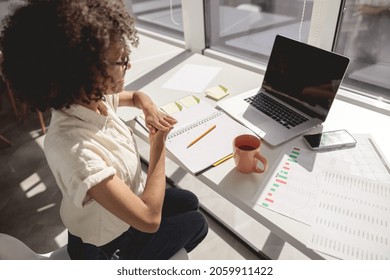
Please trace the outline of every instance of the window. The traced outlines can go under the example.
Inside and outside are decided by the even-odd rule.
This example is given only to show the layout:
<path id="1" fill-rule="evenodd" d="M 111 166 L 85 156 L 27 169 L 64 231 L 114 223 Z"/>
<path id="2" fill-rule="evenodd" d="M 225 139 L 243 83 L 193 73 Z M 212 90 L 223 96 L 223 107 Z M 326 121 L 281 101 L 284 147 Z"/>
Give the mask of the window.
<path id="1" fill-rule="evenodd" d="M 266 66 L 276 33 L 346 55 L 352 60 L 342 85 L 350 92 L 385 102 L 390 104 L 390 53 L 388 49 L 390 42 L 390 0 L 228 0 L 125 0 L 126 6 L 136 19 L 136 26 L 145 31 L 171 38 L 180 44 L 185 41 L 185 48 L 192 51 L 207 54 L 213 53 L 224 54 L 251 62 L 255 62 L 257 69 L 259 64 Z M 0 20 L 8 11 L 8 4 L 20 2 L 20 0 L 0 1 Z"/>
<path id="2" fill-rule="evenodd" d="M 351 0 L 333 1 L 311 0 L 249 0 L 245 1 L 231 0 L 205 0 L 205 12 L 207 47 L 214 52 L 222 53 L 247 60 L 266 64 L 272 47 L 275 35 L 279 34 L 337 52 L 350 58 L 351 62 L 342 85 L 346 89 L 350 92 L 390 103 L 390 53 L 388 49 L 390 42 L 390 33 L 388 29 L 390 25 L 390 0 Z"/>
<path id="3" fill-rule="evenodd" d="M 346 0 L 344 12 L 336 42 L 335 51 L 348 56 L 351 60 L 346 76 L 343 83 L 344 87 L 351 89 L 355 92 L 381 100 L 390 103 L 390 54 L 389 50 L 390 42 L 390 34 L 389 30 L 390 22 L 390 0 Z"/>
<path id="4" fill-rule="evenodd" d="M 207 44 L 211 49 L 219 51 L 243 58 L 258 62 L 267 63 L 276 34 L 280 34 L 295 39 L 305 42 L 308 41 L 310 22 L 313 6 L 313 1 L 301 0 L 249 0 L 247 1 L 223 0 L 218 1 L 210 0 L 205 2 Z"/>
<path id="5" fill-rule="evenodd" d="M 125 0 L 126 6 L 135 18 L 136 20 L 136 26 L 145 29 L 150 30 L 156 33 L 175 38 L 175 39 L 184 40 L 183 26 L 182 13 L 181 0 L 151 0 L 147 1 L 141 0 Z"/>

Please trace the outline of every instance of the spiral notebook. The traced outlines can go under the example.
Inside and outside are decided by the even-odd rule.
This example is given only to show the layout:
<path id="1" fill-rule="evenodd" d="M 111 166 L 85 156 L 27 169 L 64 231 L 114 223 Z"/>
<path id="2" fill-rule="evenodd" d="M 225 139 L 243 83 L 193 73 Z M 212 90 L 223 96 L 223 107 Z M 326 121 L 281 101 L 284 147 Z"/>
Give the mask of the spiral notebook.
<path id="1" fill-rule="evenodd" d="M 179 100 L 161 107 L 162 110 L 171 115 L 178 121 L 174 129 L 167 135 L 166 146 L 168 151 L 192 173 L 196 175 L 199 174 L 232 153 L 232 143 L 234 138 L 241 134 L 254 134 L 250 130 L 237 122 L 221 111 L 213 107 L 203 100 L 191 95 Z M 204 134 L 205 135 L 188 148 L 189 144 Z M 210 131 L 205 134 L 209 129 Z"/>

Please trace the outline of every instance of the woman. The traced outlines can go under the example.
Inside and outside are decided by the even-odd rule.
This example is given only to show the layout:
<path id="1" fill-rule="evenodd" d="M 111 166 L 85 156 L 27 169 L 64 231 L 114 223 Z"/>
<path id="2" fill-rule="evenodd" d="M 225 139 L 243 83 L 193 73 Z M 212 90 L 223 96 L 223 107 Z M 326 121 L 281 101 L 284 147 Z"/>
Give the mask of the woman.
<path id="1" fill-rule="evenodd" d="M 3 21 L 4 26 L 0 39 L 0 49 L 3 53 L 3 73 L 15 94 L 34 108 L 42 110 L 52 107 L 52 117 L 44 145 L 46 158 L 62 194 L 61 217 L 68 230 L 68 251 L 71 259 L 167 259 L 184 247 L 188 252 L 195 248 L 207 234 L 207 224 L 202 214 L 198 212 L 198 201 L 195 195 L 185 190 L 165 188 L 165 138 L 176 122 L 173 118 L 160 112 L 148 96 L 140 91 L 123 91 L 125 71 L 130 68 L 129 59 L 130 50 L 128 45 L 137 46 L 138 40 L 133 19 L 126 11 L 121 0 L 63 0 L 59 1 L 35 0 L 16 8 L 12 14 Z M 150 130 L 150 156 L 146 182 L 142 181 L 140 160 L 132 131 L 114 114 L 117 107 L 122 105 L 138 107 L 145 114 L 146 124 Z"/>

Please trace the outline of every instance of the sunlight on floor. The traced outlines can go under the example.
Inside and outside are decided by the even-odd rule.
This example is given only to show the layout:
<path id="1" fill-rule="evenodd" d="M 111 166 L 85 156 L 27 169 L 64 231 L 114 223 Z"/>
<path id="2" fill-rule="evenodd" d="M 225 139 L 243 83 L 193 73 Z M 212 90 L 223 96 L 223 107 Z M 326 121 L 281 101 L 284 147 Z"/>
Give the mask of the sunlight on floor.
<path id="1" fill-rule="evenodd" d="M 41 179 L 37 173 L 34 173 L 23 181 L 20 184 L 21 189 L 25 192 L 27 198 L 30 198 L 38 194 L 43 192 L 47 189 L 45 184 L 41 182 Z"/>
<path id="2" fill-rule="evenodd" d="M 35 141 L 39 147 L 43 150 L 44 150 L 43 142 L 44 142 L 45 135 L 41 135 L 41 129 L 36 130 L 32 131 L 29 133 L 30 135 Z"/>
<path id="3" fill-rule="evenodd" d="M 55 237 L 54 240 L 58 246 L 59 247 L 61 247 L 67 244 L 68 238 L 68 231 L 66 228 L 65 230 Z"/>
<path id="4" fill-rule="evenodd" d="M 57 205 L 55 203 L 51 203 L 47 205 L 37 209 L 37 212 L 42 212 L 55 206 Z"/>

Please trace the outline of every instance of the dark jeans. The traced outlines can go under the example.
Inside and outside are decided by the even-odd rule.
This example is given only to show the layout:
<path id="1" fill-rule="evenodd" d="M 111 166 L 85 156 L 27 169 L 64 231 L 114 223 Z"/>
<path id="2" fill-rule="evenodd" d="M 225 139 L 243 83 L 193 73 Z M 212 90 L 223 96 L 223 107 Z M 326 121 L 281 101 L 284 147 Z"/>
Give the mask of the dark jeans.
<path id="1" fill-rule="evenodd" d="M 199 203 L 197 197 L 192 193 L 185 190 L 175 188 L 171 188 L 166 190 L 163 208 L 161 225 L 156 233 L 145 233 L 137 230 L 131 227 L 119 237 L 108 243 L 99 247 L 91 244 L 85 243 L 79 237 L 72 235 L 69 231 L 68 238 L 68 253 L 72 259 L 139 259 L 143 260 L 150 259 L 168 259 L 183 247 L 188 253 L 195 248 L 205 237 L 208 231 L 208 226 L 204 216 L 198 211 Z"/>

